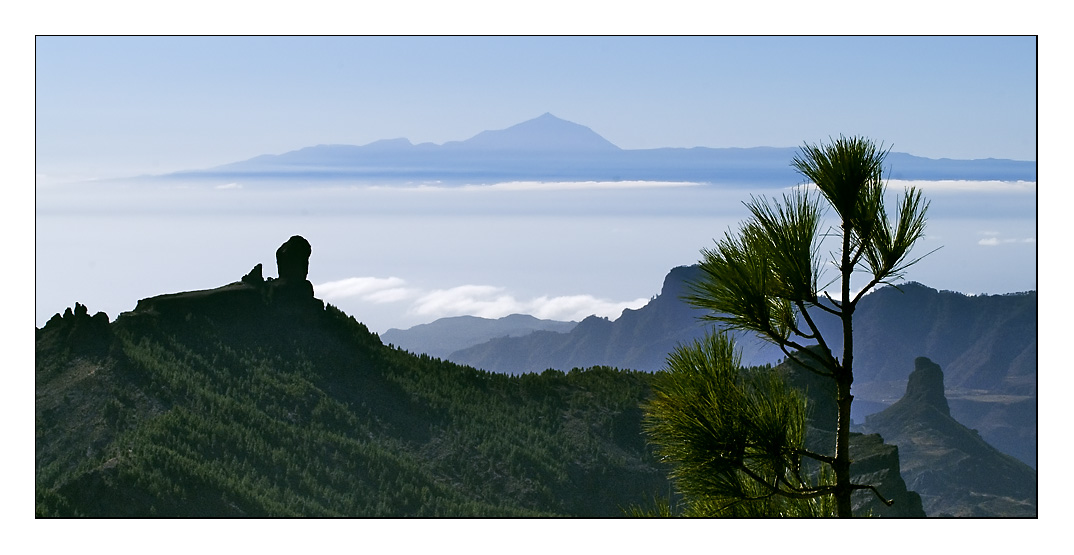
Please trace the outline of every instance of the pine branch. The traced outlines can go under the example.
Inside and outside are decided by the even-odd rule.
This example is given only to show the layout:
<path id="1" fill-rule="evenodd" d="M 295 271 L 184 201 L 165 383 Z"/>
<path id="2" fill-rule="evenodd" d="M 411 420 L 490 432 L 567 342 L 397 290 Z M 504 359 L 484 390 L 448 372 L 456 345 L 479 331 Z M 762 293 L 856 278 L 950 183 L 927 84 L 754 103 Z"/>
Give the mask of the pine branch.
<path id="1" fill-rule="evenodd" d="M 798 358 L 796 354 L 802 352 L 808 355 L 825 367 L 829 367 L 829 361 L 816 354 L 810 349 L 792 341 L 785 340 L 781 342 L 776 342 L 785 355 L 799 365 L 816 374 L 834 379 L 836 374 L 833 370 L 826 371 L 820 370 L 808 365 L 805 361 Z M 793 353 L 786 348 L 788 346 L 792 347 L 797 351 Z M 828 355 L 831 356 L 829 351 Z"/>
<path id="2" fill-rule="evenodd" d="M 745 498 L 751 500 L 760 500 L 769 498 L 773 495 L 777 495 L 793 499 L 806 500 L 834 493 L 834 486 L 820 486 L 816 488 L 812 488 L 799 490 L 796 488 L 791 491 L 781 489 L 776 486 L 767 483 L 763 478 L 744 466 L 742 466 L 738 469 L 770 491 L 769 495 L 764 496 L 757 498 Z"/>
<path id="3" fill-rule="evenodd" d="M 813 334 L 813 337 L 817 339 L 819 346 L 823 349 L 824 353 L 831 357 L 831 350 L 827 345 L 818 327 L 815 323 L 802 302 L 798 300 L 797 305 L 804 318 Z"/>
<path id="4" fill-rule="evenodd" d="M 890 500 L 885 498 L 879 491 L 876 487 L 871 485 L 851 484 L 851 490 L 871 490 L 876 496 L 882 502 L 887 506 L 892 506 L 895 502 L 894 500 Z"/>
<path id="5" fill-rule="evenodd" d="M 794 453 L 803 456 L 831 465 L 835 463 L 836 459 L 833 457 L 817 453 L 804 449 L 797 449 L 792 452 Z"/>
<path id="6" fill-rule="evenodd" d="M 842 310 L 841 303 L 835 300 L 825 291 L 824 296 L 832 303 L 835 308 L 830 308 L 822 304 L 818 303 L 815 305 L 819 308 L 833 315 L 841 317 L 842 315 Z"/>

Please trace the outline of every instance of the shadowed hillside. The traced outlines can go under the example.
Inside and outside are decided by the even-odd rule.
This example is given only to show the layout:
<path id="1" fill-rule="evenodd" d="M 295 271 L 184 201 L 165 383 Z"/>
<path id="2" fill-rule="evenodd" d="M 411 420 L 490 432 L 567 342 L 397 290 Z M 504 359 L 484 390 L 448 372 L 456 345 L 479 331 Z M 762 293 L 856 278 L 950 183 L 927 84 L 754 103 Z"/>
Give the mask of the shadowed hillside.
<path id="1" fill-rule="evenodd" d="M 113 322 L 79 304 L 36 331 L 35 391 L 35 515 L 53 516 L 622 516 L 628 507 L 646 506 L 671 491 L 666 469 L 655 460 L 641 433 L 641 404 L 649 395 L 651 374 L 600 367 L 514 376 L 488 372 L 387 347 L 361 323 L 313 297 L 306 275 L 310 246 L 295 236 L 277 252 L 280 278 L 264 278 L 260 264 L 241 280 L 215 289 L 145 298 Z M 862 460 L 854 469 L 891 485 L 898 476 L 898 458 L 890 447 L 864 441 L 856 449 Z M 913 516 L 914 503 L 907 501 L 884 515 Z"/>
<path id="2" fill-rule="evenodd" d="M 880 413 L 868 417 L 864 426 L 867 431 L 880 434 L 887 442 L 897 445 L 902 455 L 902 472 L 909 486 L 920 494 L 927 513 L 932 516 L 1037 516 L 1037 476 L 1035 471 L 1024 463 L 999 451 L 983 440 L 978 432 L 962 425 L 952 417 L 944 391 L 945 376 L 940 367 L 923 356 L 915 360 L 915 369 L 909 378 L 904 397 Z"/>
<path id="3" fill-rule="evenodd" d="M 991 443 L 1030 465 L 1036 465 L 1037 293 L 971 296 L 933 289 L 917 283 L 908 283 L 882 288 L 862 298 L 855 316 L 855 398 L 853 418 L 858 421 L 893 404 L 902 394 L 915 357 L 926 356 L 949 369 L 948 394 L 955 417 L 978 430 Z M 538 332 L 520 337 L 502 337 L 450 354 L 447 359 L 498 373 L 539 372 L 548 368 L 567 369 L 579 366 L 605 365 L 649 371 L 662 369 L 666 356 L 680 343 L 700 338 L 711 325 L 698 319 L 705 314 L 682 300 L 687 283 L 699 277 L 697 266 L 674 268 L 666 277 L 660 295 L 638 310 L 626 310 L 615 322 L 591 316 L 566 333 Z M 734 333 L 747 365 L 776 363 L 784 357 L 778 349 L 747 334 Z M 813 316 L 833 349 L 840 350 L 842 337 L 836 318 L 819 311 Z"/>
<path id="4" fill-rule="evenodd" d="M 164 295 L 144 300 L 110 324 L 103 313 L 92 317 L 81 304 L 36 331 L 36 514 L 75 516 L 620 516 L 623 507 L 647 502 L 670 490 L 665 471 L 658 467 L 640 433 L 640 403 L 648 393 L 648 375 L 603 368 L 510 378 L 386 347 L 359 322 L 312 297 L 302 259 L 293 266 L 281 265 L 280 279 L 264 279 L 258 266 L 240 281 L 214 290 Z"/>

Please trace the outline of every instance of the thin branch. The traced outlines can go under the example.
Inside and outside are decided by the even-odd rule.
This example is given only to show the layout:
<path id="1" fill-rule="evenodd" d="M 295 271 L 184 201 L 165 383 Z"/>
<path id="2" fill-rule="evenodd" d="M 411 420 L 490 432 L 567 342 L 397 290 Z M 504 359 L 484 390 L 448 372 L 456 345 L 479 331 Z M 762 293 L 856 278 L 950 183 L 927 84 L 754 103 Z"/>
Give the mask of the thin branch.
<path id="1" fill-rule="evenodd" d="M 877 498 L 887 506 L 892 506 L 895 501 L 887 499 L 882 495 L 876 487 L 871 485 L 851 484 L 851 490 L 865 490 L 867 489 L 873 491 Z"/>
<path id="2" fill-rule="evenodd" d="M 807 364 L 796 356 L 796 353 L 793 353 L 787 349 L 785 345 L 781 343 L 776 343 L 787 357 L 808 370 L 818 375 L 828 377 L 834 379 L 835 375 L 833 372 L 826 372 L 812 367 Z M 806 349 L 800 349 L 799 352 L 804 352 L 821 362 L 827 364 L 821 358 L 810 350 Z"/>
<path id="3" fill-rule="evenodd" d="M 864 255 L 868 244 L 865 240 L 859 238 L 857 247 L 855 251 L 851 257 L 851 266 L 857 266 L 861 259 Z"/>
<path id="4" fill-rule="evenodd" d="M 817 453 L 804 449 L 795 449 L 793 452 L 796 454 L 810 458 L 831 465 L 835 463 L 836 461 L 835 457 L 824 455 Z"/>
<path id="5" fill-rule="evenodd" d="M 883 277 L 881 276 L 874 276 L 866 286 L 859 291 L 850 304 L 851 310 L 855 307 L 862 297 L 876 285 L 882 281 Z"/>
<path id="6" fill-rule="evenodd" d="M 803 332 L 799 329 L 797 325 L 791 323 L 790 327 L 790 331 L 795 335 L 804 339 L 817 339 L 818 335 L 815 333 L 811 334 L 807 334 Z"/>
<path id="7" fill-rule="evenodd" d="M 826 290 L 823 295 L 837 308 L 830 308 L 818 302 L 816 306 L 836 316 L 842 316 L 842 308 L 841 303 L 835 300 L 831 297 Z"/>
<path id="8" fill-rule="evenodd" d="M 788 481 L 784 475 L 780 474 L 776 475 L 777 484 L 781 483 L 785 484 L 789 491 L 799 492 L 802 493 L 815 492 L 817 488 L 795 486 Z M 800 482 L 804 484 L 804 481 Z"/>
<path id="9" fill-rule="evenodd" d="M 782 490 L 775 486 L 769 484 L 761 477 L 743 465 L 738 469 L 767 489 L 773 494 L 795 499 L 810 499 L 834 493 L 834 486 L 823 486 L 807 490 L 791 491 Z M 756 498 L 759 499 L 765 499 L 772 495 Z"/>
<path id="10" fill-rule="evenodd" d="M 810 338 L 814 338 L 818 341 L 818 345 L 830 356 L 831 350 L 827 345 L 818 327 L 814 322 L 812 318 L 801 301 L 797 301 L 798 307 L 813 334 Z"/>

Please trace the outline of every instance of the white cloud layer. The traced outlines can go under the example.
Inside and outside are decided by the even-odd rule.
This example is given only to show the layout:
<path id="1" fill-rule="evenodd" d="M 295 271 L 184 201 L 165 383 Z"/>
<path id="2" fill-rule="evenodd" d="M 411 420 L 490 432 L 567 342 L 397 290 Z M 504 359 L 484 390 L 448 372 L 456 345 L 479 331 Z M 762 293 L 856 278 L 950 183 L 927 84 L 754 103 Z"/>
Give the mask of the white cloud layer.
<path id="1" fill-rule="evenodd" d="M 915 187 L 925 192 L 1018 192 L 1035 193 L 1037 188 L 1037 182 L 1017 181 L 978 181 L 956 180 L 920 181 L 900 180 L 888 180 L 888 186 L 890 191 L 898 191 L 907 187 Z"/>
<path id="2" fill-rule="evenodd" d="M 608 189 L 631 189 L 654 188 L 681 187 L 698 186 L 698 183 L 688 182 L 644 181 L 622 181 L 600 182 L 596 181 L 574 182 L 546 182 L 520 181 L 494 184 L 490 185 L 468 185 L 461 188 L 465 190 L 514 191 L 546 191 Z"/>
<path id="3" fill-rule="evenodd" d="M 991 247 L 1010 244 L 1033 244 L 1037 241 L 1035 237 L 1021 238 L 1022 239 L 1012 238 L 1000 237 L 1001 233 L 997 231 L 989 231 L 980 231 L 979 234 L 986 236 L 977 242 L 978 245 Z"/>
<path id="4" fill-rule="evenodd" d="M 1036 193 L 1038 183 L 1025 181 L 980 181 L 958 180 L 887 180 L 888 191 L 897 193 L 908 187 L 914 187 L 924 192 L 982 192 L 1005 193 Z M 793 186 L 788 188 L 806 187 L 815 191 L 816 187 L 812 182 Z"/>
<path id="5" fill-rule="evenodd" d="M 520 299 L 502 287 L 470 284 L 445 289 L 425 290 L 405 286 L 407 282 L 400 278 L 354 277 L 315 285 L 316 295 L 328 301 L 355 300 L 374 304 L 407 303 L 399 311 L 429 320 L 452 316 L 469 315 L 487 318 L 498 318 L 513 314 L 529 314 L 538 318 L 568 321 L 577 321 L 593 315 L 614 319 L 621 315 L 624 309 L 635 309 L 645 305 L 650 299 L 642 298 L 626 301 L 614 301 L 587 295 L 544 296 L 528 299 Z"/>
<path id="6" fill-rule="evenodd" d="M 414 295 L 414 290 L 403 287 L 406 281 L 396 277 L 381 278 L 371 277 L 353 277 L 346 279 L 315 285 L 316 294 L 322 298 L 329 301 L 354 298 L 367 302 L 378 303 L 389 303 L 404 300 Z"/>
<path id="7" fill-rule="evenodd" d="M 452 186 L 441 185 L 430 183 L 406 187 L 373 185 L 367 188 L 372 189 L 381 189 L 395 191 L 458 191 L 481 192 L 508 191 L 555 191 L 588 190 L 641 189 L 694 187 L 703 184 L 694 182 L 656 181 L 593 181 L 559 182 L 518 181 L 492 184 Z"/>
<path id="8" fill-rule="evenodd" d="M 1020 239 L 1008 238 L 988 237 L 978 241 L 978 245 L 987 246 L 997 246 L 1003 244 L 1027 243 L 1030 244 L 1035 243 L 1035 238 L 1028 238 Z"/>

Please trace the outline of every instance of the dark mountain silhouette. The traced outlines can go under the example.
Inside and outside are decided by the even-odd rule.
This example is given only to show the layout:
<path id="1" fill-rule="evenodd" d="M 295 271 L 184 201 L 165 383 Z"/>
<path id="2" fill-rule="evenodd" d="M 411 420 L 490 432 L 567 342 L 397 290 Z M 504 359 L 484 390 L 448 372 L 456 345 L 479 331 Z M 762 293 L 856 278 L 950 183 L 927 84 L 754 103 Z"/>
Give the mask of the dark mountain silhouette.
<path id="1" fill-rule="evenodd" d="M 343 145 L 318 145 L 276 155 L 265 155 L 209 169 L 180 172 L 160 177 L 181 180 L 222 179 L 283 184 L 295 179 L 320 181 L 344 180 L 348 183 L 368 182 L 377 184 L 435 182 L 447 184 L 473 184 L 515 181 L 620 181 L 625 180 L 680 181 L 773 187 L 786 187 L 802 180 L 789 164 L 798 147 L 621 149 L 587 127 L 546 114 L 501 130 L 481 132 L 469 139 L 437 145 L 430 143 L 414 144 L 403 138 L 378 141 L 363 146 Z M 894 167 L 890 179 L 1037 181 L 1035 161 L 932 159 L 892 152 L 888 160 Z"/>
<path id="2" fill-rule="evenodd" d="M 472 316 L 465 316 L 442 318 L 431 323 L 419 325 L 403 330 L 393 328 L 379 335 L 384 342 L 417 353 L 423 353 L 440 358 L 445 358 L 453 352 L 486 342 L 493 338 L 504 337 L 516 337 L 530 334 L 535 331 L 547 331 L 561 333 L 568 332 L 576 326 L 578 322 L 567 322 L 539 319 L 529 315 L 516 314 L 497 319 L 491 319 Z"/>
<path id="3" fill-rule="evenodd" d="M 1037 516 L 1037 476 L 1035 471 L 1024 463 L 995 449 L 984 440 L 977 431 L 966 427 L 953 418 L 944 391 L 944 374 L 940 367 L 927 358 L 918 357 L 909 378 L 904 396 L 882 412 L 867 417 L 864 427 L 869 432 L 878 433 L 889 443 L 897 445 L 901 456 L 903 476 L 909 486 L 920 495 L 928 516 Z"/>
<path id="4" fill-rule="evenodd" d="M 162 295 L 145 299 L 113 321 L 78 304 L 36 331 L 35 392 L 35 515 L 53 516 L 622 516 L 629 506 L 645 506 L 671 490 L 666 471 L 653 456 L 641 432 L 641 402 L 648 397 L 650 374 L 601 367 L 509 377 L 391 348 L 354 319 L 315 298 L 306 276 L 310 245 L 296 235 L 277 251 L 279 278 L 264 278 L 260 263 L 239 281 L 214 289 Z M 887 457 L 885 472 L 898 476 L 897 460 Z M 911 503 L 891 516 L 914 516 Z M 861 460 L 878 460 L 863 450 Z"/>
<path id="5" fill-rule="evenodd" d="M 649 375 L 606 368 L 514 378 L 480 371 L 387 347 L 360 323 L 315 298 L 306 276 L 310 246 L 295 236 L 277 251 L 280 278 L 264 278 L 259 264 L 238 282 L 214 289 L 145 298 L 110 324 L 103 312 L 93 316 L 80 304 L 38 329 L 35 380 L 36 514 L 45 516 L 622 516 L 626 506 L 646 504 L 669 491 L 666 469 L 659 468 L 641 434 L 639 405 L 648 393 Z"/>
<path id="6" fill-rule="evenodd" d="M 932 289 L 915 282 L 883 288 L 862 298 L 855 319 L 855 420 L 861 422 L 867 414 L 875 413 L 896 401 L 902 392 L 915 356 L 926 356 L 949 368 L 948 393 L 956 417 L 976 428 L 994 445 L 1035 467 L 1036 461 L 1036 293 L 972 296 Z M 521 337 L 499 338 L 448 355 L 452 361 L 492 371 L 509 373 L 530 372 L 601 364 L 647 371 L 662 369 L 667 354 L 680 342 L 701 337 L 708 325 L 698 319 L 704 314 L 681 300 L 687 282 L 700 276 L 697 266 L 675 268 L 667 275 L 660 295 L 642 308 L 625 311 L 615 322 L 590 316 L 568 333 L 537 332 Z M 746 365 L 780 362 L 784 355 L 778 349 L 749 335 L 736 334 Z M 835 350 L 842 349 L 836 320 L 823 312 L 814 316 Z"/>

